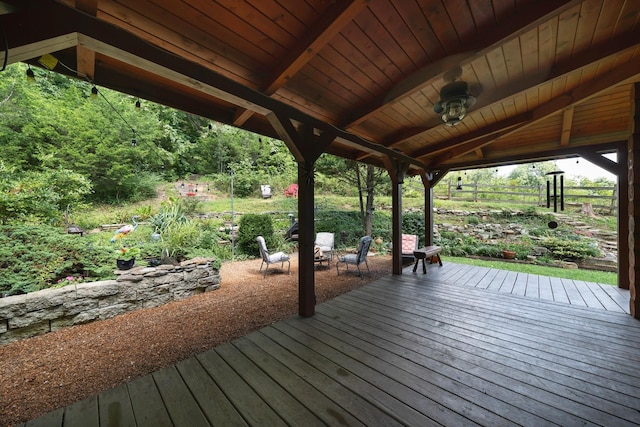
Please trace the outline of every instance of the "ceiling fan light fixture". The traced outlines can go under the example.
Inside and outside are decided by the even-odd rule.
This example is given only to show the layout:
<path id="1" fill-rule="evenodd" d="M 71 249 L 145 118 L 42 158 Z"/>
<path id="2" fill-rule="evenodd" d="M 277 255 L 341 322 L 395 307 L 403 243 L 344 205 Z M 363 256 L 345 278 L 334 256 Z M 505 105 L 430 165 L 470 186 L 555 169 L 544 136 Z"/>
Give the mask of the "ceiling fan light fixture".
<path id="1" fill-rule="evenodd" d="M 449 126 L 454 126 L 460 123 L 467 113 L 469 108 L 475 103 L 475 98 L 469 94 L 467 82 L 461 81 L 457 81 L 448 84 L 443 87 L 440 92 L 441 100 L 435 104 L 433 108 L 435 113 L 440 115 L 443 122 Z"/>

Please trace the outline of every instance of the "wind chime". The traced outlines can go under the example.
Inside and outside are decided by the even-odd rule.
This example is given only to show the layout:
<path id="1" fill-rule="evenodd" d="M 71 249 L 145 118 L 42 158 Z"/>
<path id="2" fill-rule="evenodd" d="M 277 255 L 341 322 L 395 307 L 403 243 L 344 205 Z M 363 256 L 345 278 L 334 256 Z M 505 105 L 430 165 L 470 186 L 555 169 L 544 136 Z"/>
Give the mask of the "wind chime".
<path id="1" fill-rule="evenodd" d="M 551 194 L 551 182 L 549 177 L 546 182 L 547 186 L 547 208 L 551 208 L 551 201 L 553 198 L 553 206 L 554 212 L 558 212 L 558 199 L 560 200 L 560 210 L 564 212 L 564 186 L 563 171 L 555 171 L 544 174 L 548 176 L 553 176 L 553 194 Z M 548 224 L 550 228 L 556 228 L 558 224 L 554 221 L 552 221 Z M 559 177 L 559 187 L 560 194 L 558 198 L 558 178 Z"/>

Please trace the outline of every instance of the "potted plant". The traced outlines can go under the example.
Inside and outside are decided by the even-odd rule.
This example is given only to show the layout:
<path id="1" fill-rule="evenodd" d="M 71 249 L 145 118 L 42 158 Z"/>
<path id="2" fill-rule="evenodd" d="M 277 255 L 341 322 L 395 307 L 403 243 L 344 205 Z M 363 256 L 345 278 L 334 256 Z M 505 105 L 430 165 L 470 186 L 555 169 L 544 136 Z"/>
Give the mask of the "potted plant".
<path id="1" fill-rule="evenodd" d="M 516 252 L 511 250 L 505 249 L 502 250 L 502 255 L 504 259 L 514 259 L 516 255 Z"/>
<path id="2" fill-rule="evenodd" d="M 133 267 L 135 263 L 135 259 L 140 253 L 140 249 L 136 247 L 131 247 L 123 246 L 115 251 L 116 255 L 116 265 L 119 270 L 127 270 Z"/>

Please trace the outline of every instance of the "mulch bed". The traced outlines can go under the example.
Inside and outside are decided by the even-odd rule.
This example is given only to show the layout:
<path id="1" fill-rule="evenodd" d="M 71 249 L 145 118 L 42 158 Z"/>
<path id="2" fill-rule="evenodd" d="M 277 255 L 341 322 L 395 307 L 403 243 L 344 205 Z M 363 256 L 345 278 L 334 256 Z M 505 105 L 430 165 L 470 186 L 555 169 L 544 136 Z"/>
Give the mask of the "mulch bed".
<path id="1" fill-rule="evenodd" d="M 159 307 L 139 310 L 102 321 L 71 327 L 44 335 L 0 346 L 0 426 L 6 427 L 32 419 L 57 408 L 67 405 L 164 367 L 298 313 L 298 262 L 294 253 L 291 265 L 291 276 L 281 271 L 269 272 L 264 279 L 259 271 L 260 260 L 241 261 L 223 264 L 221 271 L 222 282 L 220 289 Z M 316 295 L 318 304 L 366 284 L 391 273 L 391 256 L 368 256 L 371 273 L 359 277 L 352 273 L 336 275 L 336 268 L 316 270 Z"/>

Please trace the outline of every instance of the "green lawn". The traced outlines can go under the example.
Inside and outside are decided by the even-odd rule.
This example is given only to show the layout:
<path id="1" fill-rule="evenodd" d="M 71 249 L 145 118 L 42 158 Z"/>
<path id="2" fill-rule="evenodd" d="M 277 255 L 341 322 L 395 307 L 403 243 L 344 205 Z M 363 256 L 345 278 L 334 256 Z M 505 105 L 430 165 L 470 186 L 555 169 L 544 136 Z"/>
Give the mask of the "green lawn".
<path id="1" fill-rule="evenodd" d="M 616 273 L 582 269 L 567 269 L 530 264 L 510 262 L 481 260 L 472 258 L 454 257 L 447 256 L 445 260 L 457 263 L 486 267 L 532 274 L 554 277 L 613 285 L 617 285 L 617 275 Z"/>

